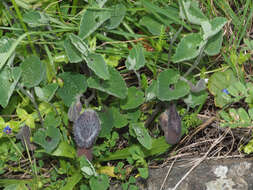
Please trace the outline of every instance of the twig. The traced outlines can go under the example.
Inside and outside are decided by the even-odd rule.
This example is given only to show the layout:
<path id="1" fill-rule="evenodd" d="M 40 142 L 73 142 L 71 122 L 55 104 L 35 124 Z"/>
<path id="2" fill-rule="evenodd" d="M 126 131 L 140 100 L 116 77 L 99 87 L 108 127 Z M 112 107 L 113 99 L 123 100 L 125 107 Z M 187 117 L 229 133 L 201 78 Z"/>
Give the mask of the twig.
<path id="1" fill-rule="evenodd" d="M 194 135 L 195 135 L 202 130 L 212 123 L 214 120 L 215 122 L 216 117 L 212 117 L 210 118 L 198 127 L 193 133 L 194 134 L 190 134 L 192 135 L 187 139 L 187 143 L 192 139 Z M 186 138 L 184 138 L 182 142 L 182 144 L 185 140 L 186 142 Z"/>
<path id="2" fill-rule="evenodd" d="M 192 167 L 181 179 L 174 187 L 172 190 L 176 190 L 179 186 L 186 178 L 201 162 L 205 160 L 212 149 L 219 143 L 223 140 L 227 133 L 228 133 L 229 129 L 228 129 L 222 134 L 224 135 L 222 135 L 217 139 L 215 141 L 211 146 L 209 149 L 202 158 L 199 159 Z"/>
<path id="3" fill-rule="evenodd" d="M 174 164 L 177 159 L 178 158 L 174 159 L 174 161 L 172 162 L 166 175 L 160 188 L 160 190 L 162 190 L 166 181 L 171 170 Z"/>

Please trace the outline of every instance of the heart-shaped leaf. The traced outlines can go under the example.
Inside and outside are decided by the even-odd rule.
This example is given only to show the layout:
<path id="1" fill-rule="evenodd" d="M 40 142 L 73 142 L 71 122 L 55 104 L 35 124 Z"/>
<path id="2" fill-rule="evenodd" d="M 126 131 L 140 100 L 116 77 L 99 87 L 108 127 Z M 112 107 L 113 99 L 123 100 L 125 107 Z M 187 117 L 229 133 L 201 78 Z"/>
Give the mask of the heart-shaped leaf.
<path id="1" fill-rule="evenodd" d="M 75 97 L 85 92 L 87 88 L 87 85 L 85 76 L 80 74 L 76 74 L 68 72 L 66 72 L 59 75 L 59 77 L 63 80 L 64 84 L 63 87 L 58 89 L 57 94 L 58 95 L 60 96 L 66 106 L 67 104 L 68 108 L 74 100 L 75 102 Z"/>
<path id="2" fill-rule="evenodd" d="M 202 92 L 195 93 L 191 93 L 187 96 L 188 97 L 184 99 L 184 101 L 189 107 L 193 108 L 197 106 L 197 105 L 201 105 L 202 104 L 206 101 L 208 94 L 206 91 L 200 91 Z"/>
<path id="3" fill-rule="evenodd" d="M 102 112 L 98 112 L 99 117 L 101 122 L 101 131 L 99 135 L 101 137 L 105 137 L 109 135 L 110 135 L 110 134 L 112 130 L 114 121 L 113 118 L 113 114 L 111 109 L 107 109 L 106 111 Z"/>
<path id="4" fill-rule="evenodd" d="M 52 154 L 54 156 L 64 157 L 73 159 L 76 158 L 76 151 L 73 146 L 69 145 L 67 142 L 61 141 L 59 145 L 56 149 Z"/>
<path id="5" fill-rule="evenodd" d="M 10 98 L 12 95 L 17 83 L 19 80 L 21 76 L 21 71 L 20 67 L 8 68 L 7 67 L 0 71 L 0 105 L 5 108 L 8 105 Z"/>
<path id="6" fill-rule="evenodd" d="M 181 40 L 176 49 L 176 53 L 173 55 L 172 60 L 174 63 L 181 62 L 183 61 L 192 59 L 198 56 L 200 51 L 200 50 L 204 44 L 204 42 L 202 38 L 202 35 L 198 33 L 192 33 L 187 35 Z"/>
<path id="7" fill-rule="evenodd" d="M 137 122 L 139 119 L 141 115 L 141 113 L 140 109 L 136 109 L 132 110 L 128 110 L 126 117 L 127 117 L 127 118 L 130 122 L 131 123 Z"/>
<path id="8" fill-rule="evenodd" d="M 126 7 L 122 4 L 118 4 L 116 5 L 111 7 L 112 10 L 110 19 L 109 19 L 108 23 L 105 27 L 110 30 L 118 27 L 122 21 L 126 13 Z"/>
<path id="9" fill-rule="evenodd" d="M 69 34 L 69 39 L 70 37 L 71 42 L 75 47 L 81 54 L 81 55 L 83 58 L 87 57 L 88 53 L 89 53 L 89 49 L 87 44 L 78 36 L 74 34 L 70 33 L 72 34 Z"/>
<path id="10" fill-rule="evenodd" d="M 88 55 L 86 59 L 88 67 L 92 70 L 93 70 L 96 75 L 101 78 L 105 80 L 108 80 L 110 77 L 109 70 L 108 72 L 108 67 L 104 59 L 100 54 L 91 53 L 89 54 Z"/>
<path id="11" fill-rule="evenodd" d="M 125 82 L 119 73 L 115 68 L 108 66 L 109 73 L 110 75 L 110 79 L 104 81 L 96 77 L 91 77 L 87 80 L 89 88 L 94 88 L 102 91 L 119 98 L 124 99 L 127 95 L 127 87 Z"/>
<path id="12" fill-rule="evenodd" d="M 213 74 L 210 78 L 208 82 L 208 88 L 211 94 L 213 94 L 215 98 L 215 105 L 219 107 L 222 107 L 233 100 L 231 98 L 228 94 L 230 93 L 227 90 L 227 89 L 231 84 L 235 84 L 237 81 L 237 80 L 232 70 L 231 69 L 227 69 L 229 70 L 217 72 Z M 225 90 L 227 91 L 224 91 Z"/>
<path id="13" fill-rule="evenodd" d="M 126 99 L 122 100 L 121 101 L 121 106 L 120 104 L 121 109 L 126 110 L 137 108 L 139 106 L 144 102 L 144 93 L 140 90 L 133 86 L 128 89 L 128 95 Z"/>
<path id="14" fill-rule="evenodd" d="M 46 71 L 45 64 L 40 61 L 39 57 L 33 55 L 29 57 L 28 57 L 21 63 L 22 75 L 22 81 L 24 85 L 25 86 L 29 88 L 39 85 L 45 76 Z"/>
<path id="15" fill-rule="evenodd" d="M 105 21 L 109 19 L 111 15 L 109 11 L 103 10 L 87 9 L 85 13 L 83 15 L 81 19 L 81 21 L 79 31 L 79 36 L 83 39 L 87 38 L 87 37 L 101 26 Z"/>
<path id="16" fill-rule="evenodd" d="M 128 70 L 138 70 L 145 65 L 145 59 L 143 51 L 143 48 L 139 45 L 135 45 L 137 46 L 133 46 L 132 50 L 130 52 L 128 57 L 127 58 L 126 63 L 125 63 Z"/>
<path id="17" fill-rule="evenodd" d="M 201 22 L 201 26 L 203 30 L 204 33 L 203 38 L 205 40 L 215 35 L 219 32 L 220 32 L 224 25 L 226 24 L 227 20 L 226 18 L 222 17 L 215 17 L 213 20 L 209 21 L 208 20 L 206 21 Z"/>
<path id="18" fill-rule="evenodd" d="M 42 88 L 38 87 L 35 87 L 35 92 L 38 97 L 43 101 L 49 102 L 53 97 L 58 87 L 59 86 L 55 83 L 50 83 L 52 84 L 49 84 Z"/>
<path id="19" fill-rule="evenodd" d="M 183 9 L 180 5 L 180 14 L 181 18 L 186 19 L 185 12 L 187 16 L 187 20 L 192 23 L 195 24 L 200 25 L 202 21 L 208 20 L 206 16 L 203 13 L 199 7 L 199 3 L 196 1 L 182 1 L 182 3 Z"/>
<path id="20" fill-rule="evenodd" d="M 131 123 L 130 126 L 132 130 L 134 130 L 136 136 L 138 140 L 145 148 L 150 150 L 152 147 L 152 139 L 148 132 L 148 130 L 144 127 L 144 123 Z"/>
<path id="21" fill-rule="evenodd" d="M 213 36 L 209 39 L 208 40 L 208 41 L 204 50 L 205 53 L 210 56 L 217 55 L 220 51 L 223 39 L 223 34 L 222 29 L 220 32 Z"/>
<path id="22" fill-rule="evenodd" d="M 108 189 L 110 185 L 109 184 L 109 177 L 107 175 L 103 174 L 97 176 L 93 176 L 89 181 L 89 185 L 90 183 L 91 190 L 106 190 Z"/>
<path id="23" fill-rule="evenodd" d="M 28 126 L 32 128 L 35 128 L 35 119 L 33 115 L 31 114 L 29 114 L 26 112 L 27 111 L 21 108 L 19 106 L 16 110 L 17 115 L 21 120 L 23 122 Z"/>
<path id="24" fill-rule="evenodd" d="M 71 63 L 75 63 L 79 62 L 83 60 L 81 53 L 77 49 L 72 43 L 70 38 L 69 35 L 68 35 L 66 39 L 64 41 L 64 47 L 66 54 L 68 58 Z"/>
<path id="25" fill-rule="evenodd" d="M 30 27 L 37 27 L 43 25 L 45 25 L 49 23 L 49 19 L 50 19 L 48 15 L 47 15 L 43 12 L 35 11 L 31 10 L 33 11 L 26 12 L 23 16 L 23 21 L 27 23 Z"/>
<path id="26" fill-rule="evenodd" d="M 56 113 L 52 112 L 49 112 L 46 116 L 44 121 L 44 125 L 47 126 L 59 126 L 61 122 L 61 120 L 60 116 L 56 116 Z"/>
<path id="27" fill-rule="evenodd" d="M 121 128 L 127 125 L 128 123 L 128 122 L 127 118 L 125 114 L 121 114 L 119 110 L 119 108 L 113 107 L 110 109 L 112 110 L 113 118 L 113 125 L 117 128 Z"/>
<path id="28" fill-rule="evenodd" d="M 157 86 L 157 96 L 160 100 L 165 101 L 169 101 L 178 99 L 182 97 L 183 97 L 189 93 L 190 89 L 190 88 L 186 81 L 180 80 L 180 76 L 179 73 L 171 69 L 169 69 L 160 73 L 158 77 Z"/>
<path id="29" fill-rule="evenodd" d="M 139 22 L 139 24 L 145 26 L 151 34 L 156 35 L 160 35 L 162 27 L 162 24 L 153 17 L 150 15 L 148 16 L 146 16 L 142 17 L 142 18 Z"/>
<path id="30" fill-rule="evenodd" d="M 157 90 L 157 80 L 152 80 L 152 82 L 148 87 L 146 90 L 145 95 L 145 101 L 149 101 L 155 98 L 156 98 Z"/>
<path id="31" fill-rule="evenodd" d="M 11 39 L 5 36 L 0 39 L 0 70 L 1 70 L 3 66 L 4 66 L 6 62 L 10 57 L 13 53 L 15 49 L 21 40 L 26 37 L 26 34 L 24 34 L 20 36 L 17 40 Z"/>
<path id="32" fill-rule="evenodd" d="M 45 130 L 39 130 L 35 132 L 33 139 L 33 141 L 43 147 L 47 153 L 51 153 L 57 146 L 60 140 L 60 133 L 59 129 L 54 126 L 50 126 Z"/>

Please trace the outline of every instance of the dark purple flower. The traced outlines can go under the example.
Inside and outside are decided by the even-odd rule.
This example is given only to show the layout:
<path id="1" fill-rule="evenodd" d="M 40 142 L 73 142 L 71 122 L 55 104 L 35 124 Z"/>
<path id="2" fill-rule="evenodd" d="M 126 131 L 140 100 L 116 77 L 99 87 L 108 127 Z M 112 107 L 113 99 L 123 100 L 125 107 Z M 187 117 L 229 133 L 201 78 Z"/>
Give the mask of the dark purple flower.
<path id="1" fill-rule="evenodd" d="M 8 135 L 9 134 L 13 131 L 12 130 L 9 126 L 6 126 L 3 131 L 5 133 Z"/>
<path id="2" fill-rule="evenodd" d="M 227 89 L 223 89 L 222 92 L 228 94 L 229 94 L 228 90 Z"/>

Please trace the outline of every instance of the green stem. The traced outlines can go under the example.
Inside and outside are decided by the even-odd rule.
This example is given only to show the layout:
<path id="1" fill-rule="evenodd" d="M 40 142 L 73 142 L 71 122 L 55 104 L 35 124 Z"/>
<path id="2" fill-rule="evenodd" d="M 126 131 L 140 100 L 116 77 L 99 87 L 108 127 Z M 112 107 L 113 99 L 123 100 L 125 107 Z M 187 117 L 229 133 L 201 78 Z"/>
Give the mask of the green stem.
<path id="1" fill-rule="evenodd" d="M 75 15 L 76 13 L 76 8 L 78 4 L 78 0 L 73 0 L 72 8 L 71 11 L 71 15 Z"/>
<path id="2" fill-rule="evenodd" d="M 23 19 L 20 11 L 18 6 L 15 1 L 16 0 L 11 0 L 15 10 L 17 14 L 18 18 L 20 21 L 21 25 L 26 33 L 27 31 L 28 33 L 28 30 L 24 22 L 23 23 Z M 36 52 L 34 44 L 32 42 L 30 35 L 27 35 L 28 40 L 30 44 L 33 54 L 36 55 Z"/>

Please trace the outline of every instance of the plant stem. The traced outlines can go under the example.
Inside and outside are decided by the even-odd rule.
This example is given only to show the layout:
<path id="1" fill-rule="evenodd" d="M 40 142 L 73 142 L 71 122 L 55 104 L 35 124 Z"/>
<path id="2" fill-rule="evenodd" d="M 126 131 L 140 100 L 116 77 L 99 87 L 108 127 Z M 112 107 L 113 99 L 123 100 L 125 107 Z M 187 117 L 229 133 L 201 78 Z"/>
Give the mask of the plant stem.
<path id="1" fill-rule="evenodd" d="M 30 99 L 34 106 L 38 114 L 38 116 L 40 120 L 42 127 L 43 125 L 43 120 L 39 110 L 38 106 L 36 102 L 33 94 L 28 91 L 26 91 L 19 83 L 18 86 L 22 92 L 23 93 Z"/>
<path id="2" fill-rule="evenodd" d="M 23 19 L 20 11 L 15 1 L 16 0 L 11 0 L 15 10 L 17 14 L 18 18 L 19 19 L 22 26 L 25 32 L 28 32 L 28 30 L 24 22 L 23 23 Z M 36 51 L 33 43 L 32 42 L 30 35 L 27 35 L 28 40 L 30 44 L 33 54 L 36 55 Z"/>
<path id="3" fill-rule="evenodd" d="M 195 61 L 194 63 L 187 71 L 184 75 L 184 79 L 185 78 L 196 68 L 199 63 L 201 58 L 202 58 L 203 53 L 206 46 L 207 41 L 206 40 L 205 44 L 203 44 L 200 50 L 199 56 L 198 57 Z"/>

